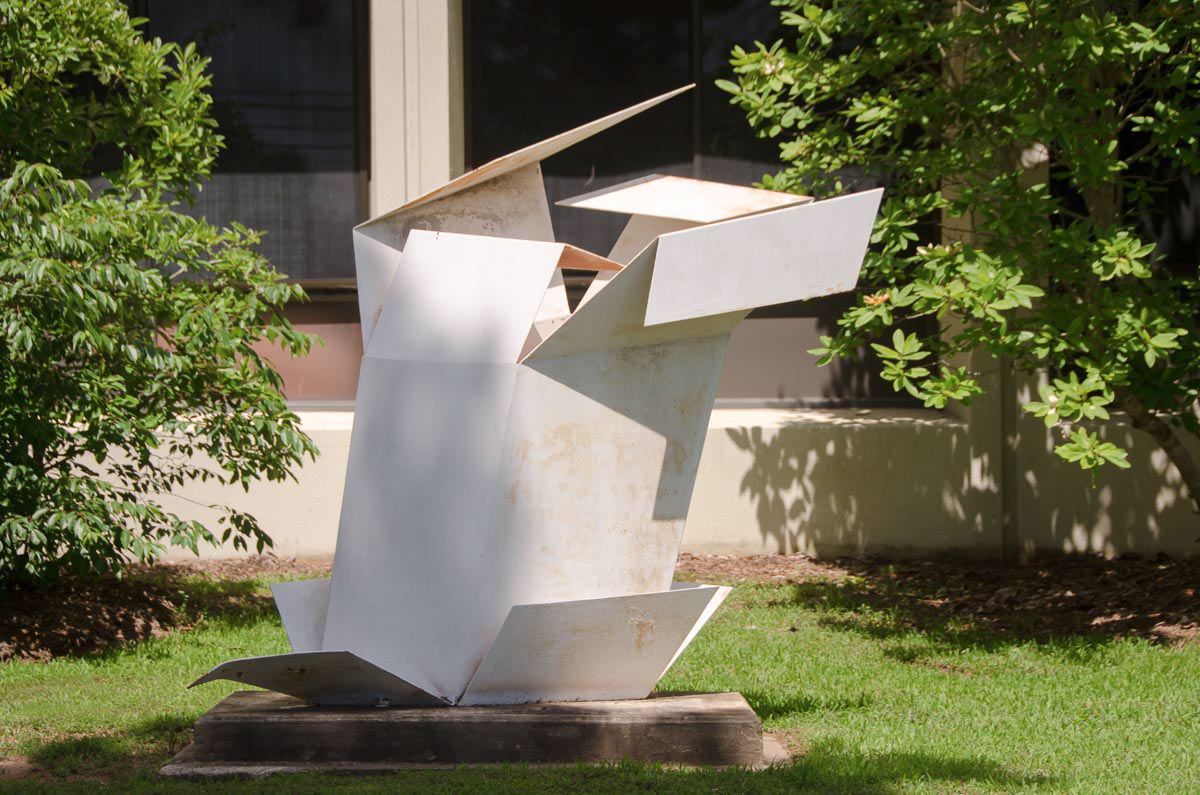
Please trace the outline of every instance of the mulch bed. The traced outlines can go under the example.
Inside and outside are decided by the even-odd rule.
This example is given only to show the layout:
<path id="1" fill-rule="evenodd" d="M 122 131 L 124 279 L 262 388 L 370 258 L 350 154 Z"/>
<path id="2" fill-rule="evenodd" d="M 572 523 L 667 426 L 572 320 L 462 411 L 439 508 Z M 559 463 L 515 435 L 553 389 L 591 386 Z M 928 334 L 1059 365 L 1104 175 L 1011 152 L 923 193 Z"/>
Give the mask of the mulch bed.
<path id="1" fill-rule="evenodd" d="M 242 582 L 264 576 L 328 576 L 332 559 L 285 559 L 267 555 L 240 559 L 131 566 L 121 579 L 111 576 L 67 579 L 45 589 L 19 588 L 0 591 L 0 663 L 13 658 L 46 661 L 59 656 L 76 656 L 187 629 L 202 611 L 234 611 L 261 610 L 267 598 L 246 588 L 197 588 L 197 580 L 218 583 L 222 581 Z"/>
<path id="2" fill-rule="evenodd" d="M 938 632 L 951 626 L 985 636 L 1042 640 L 1072 636 L 1095 638 L 1141 637 L 1160 644 L 1181 645 L 1200 641 L 1200 559 L 1190 559 L 1074 556 L 1050 558 L 1019 566 L 958 560 L 915 560 L 893 561 L 871 558 L 842 558 L 819 562 L 803 556 L 770 555 L 746 557 L 681 555 L 678 569 L 691 578 L 712 582 L 767 582 L 796 584 L 796 601 L 853 610 L 866 607 L 887 612 L 899 627 Z"/>
<path id="3" fill-rule="evenodd" d="M 888 611 L 900 625 L 936 632 L 950 624 L 969 627 L 980 633 L 1040 640 L 1073 635 L 1102 638 L 1140 637 L 1172 646 L 1200 641 L 1200 560 L 1067 557 L 1014 566 L 955 560 L 891 561 L 869 558 L 844 558 L 822 561 L 796 555 L 731 556 L 682 554 L 678 571 L 687 578 L 720 583 L 759 582 L 794 585 L 796 601 L 853 610 L 863 607 Z M 85 654 L 188 628 L 205 609 L 270 611 L 270 600 L 245 581 L 271 576 L 327 576 L 330 559 L 288 559 L 260 556 L 242 559 L 133 567 L 124 579 L 91 578 L 66 581 L 46 590 L 11 590 L 0 592 L 0 661 L 15 659 L 49 660 L 56 656 Z"/>

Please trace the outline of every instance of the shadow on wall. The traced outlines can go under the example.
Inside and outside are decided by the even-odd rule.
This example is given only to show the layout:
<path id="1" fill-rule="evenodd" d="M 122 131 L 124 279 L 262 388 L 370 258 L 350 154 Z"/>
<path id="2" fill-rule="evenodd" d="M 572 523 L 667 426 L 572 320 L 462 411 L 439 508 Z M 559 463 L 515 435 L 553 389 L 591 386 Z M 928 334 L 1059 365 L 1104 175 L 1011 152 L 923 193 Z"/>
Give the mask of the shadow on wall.
<path id="1" fill-rule="evenodd" d="M 1147 555 L 1159 553 L 1193 557 L 1200 556 L 1200 522 L 1183 490 L 1181 477 L 1162 450 L 1149 436 L 1133 429 L 1122 417 L 1097 427 L 1100 436 L 1129 450 L 1130 470 L 1105 467 L 1093 475 L 1058 457 L 1053 451 L 1056 441 L 1037 419 L 1027 417 L 1020 422 L 1019 462 L 1021 475 L 1018 487 L 1020 541 L 1024 554 L 1051 552 L 1119 554 L 1132 553 Z M 1200 455 L 1200 446 L 1192 444 L 1193 455 Z"/>
<path id="2" fill-rule="evenodd" d="M 989 557 L 1000 556 L 1002 505 L 996 447 L 983 447 L 996 430 L 981 418 L 974 425 L 932 412 L 877 410 L 862 418 L 852 410 L 796 412 L 776 427 L 761 427 L 753 423 L 721 430 L 738 455 L 737 471 L 743 471 L 738 497 L 751 503 L 763 550 L 824 556 L 867 554 L 903 555 L 939 552 Z M 1200 521 L 1183 494 L 1179 475 L 1152 440 L 1118 419 L 1100 428 L 1101 436 L 1129 448 L 1132 470 L 1104 469 L 1093 475 L 1054 455 L 1054 439 L 1035 418 L 1021 418 L 1018 427 L 1016 488 L 1018 540 L 1023 554 L 1082 553 L 1200 556 Z"/>
<path id="3" fill-rule="evenodd" d="M 920 411 L 880 411 L 866 417 L 855 411 L 792 411 L 793 418 L 778 427 L 732 427 L 722 431 L 750 464 L 738 487 L 741 498 L 752 500 L 763 545 L 778 551 L 822 556 L 869 553 L 904 554 L 932 550 L 974 553 L 998 547 L 999 488 L 988 452 L 973 449 L 966 423 Z"/>

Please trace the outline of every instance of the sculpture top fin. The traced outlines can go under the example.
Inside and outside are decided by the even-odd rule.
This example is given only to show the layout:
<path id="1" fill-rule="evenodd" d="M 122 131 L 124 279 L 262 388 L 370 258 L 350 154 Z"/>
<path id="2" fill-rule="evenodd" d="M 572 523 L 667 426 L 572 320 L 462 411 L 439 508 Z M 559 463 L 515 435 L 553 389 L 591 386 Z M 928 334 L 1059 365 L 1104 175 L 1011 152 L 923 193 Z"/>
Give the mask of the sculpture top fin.
<path id="1" fill-rule="evenodd" d="M 694 88 L 696 84 L 688 84 L 574 128 L 495 159 L 456 178 L 435 189 L 408 201 L 399 207 L 359 224 L 355 229 L 363 230 L 390 217 L 500 177 L 527 166 L 533 165 L 630 118 Z"/>

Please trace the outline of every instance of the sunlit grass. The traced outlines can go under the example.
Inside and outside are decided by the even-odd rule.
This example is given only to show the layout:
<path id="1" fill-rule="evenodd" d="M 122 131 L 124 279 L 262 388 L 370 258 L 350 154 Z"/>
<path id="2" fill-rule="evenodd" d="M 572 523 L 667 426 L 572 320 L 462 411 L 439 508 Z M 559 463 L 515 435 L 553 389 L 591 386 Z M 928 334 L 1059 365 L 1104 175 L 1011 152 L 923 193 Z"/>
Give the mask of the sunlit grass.
<path id="1" fill-rule="evenodd" d="M 973 629 L 968 620 L 948 619 L 936 628 L 912 629 L 893 611 L 872 609 L 844 596 L 855 584 L 810 582 L 803 585 L 742 585 L 661 684 L 663 690 L 742 691 L 770 730 L 781 735 L 797 756 L 794 765 L 770 771 L 685 771 L 638 765 L 533 769 L 426 771 L 390 778 L 291 777 L 230 785 L 248 792 L 387 791 L 403 786 L 423 791 L 661 791 L 1024 792 L 1200 792 L 1200 647 L 1168 648 L 1140 640 L 1102 640 L 1068 637 L 1046 642 L 1003 639 Z M 213 583 L 197 579 L 188 588 L 205 610 L 193 630 L 86 657 L 0 665 L 0 757 L 25 757 L 47 772 L 43 781 L 7 785 L 23 791 L 62 786 L 88 792 L 101 780 L 120 790 L 185 790 L 199 785 L 157 782 L 152 773 L 188 740 L 191 723 L 236 686 L 226 683 L 186 690 L 192 678 L 228 657 L 283 652 L 288 645 L 261 581 Z"/>

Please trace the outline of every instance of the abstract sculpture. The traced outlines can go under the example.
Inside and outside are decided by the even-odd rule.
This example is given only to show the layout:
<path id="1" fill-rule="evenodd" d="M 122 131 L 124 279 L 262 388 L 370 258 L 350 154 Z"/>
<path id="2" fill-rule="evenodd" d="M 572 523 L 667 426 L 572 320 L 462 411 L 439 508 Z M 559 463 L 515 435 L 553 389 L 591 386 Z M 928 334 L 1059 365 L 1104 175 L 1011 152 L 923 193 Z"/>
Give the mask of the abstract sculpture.
<path id="1" fill-rule="evenodd" d="M 194 684 L 223 678 L 276 690 L 319 704 L 437 705 L 644 698 L 719 606 L 729 588 L 671 582 L 729 332 L 753 308 L 853 289 L 881 196 L 878 190 L 813 203 L 804 197 L 674 177 L 651 176 L 565 201 L 563 205 L 632 215 L 608 258 L 555 242 L 539 161 L 686 90 L 673 91 L 496 160 L 355 229 L 354 238 L 364 352 L 332 579 L 276 584 L 272 589 L 294 653 L 224 662 Z M 568 307 L 562 268 L 600 272 L 573 314 Z"/>

